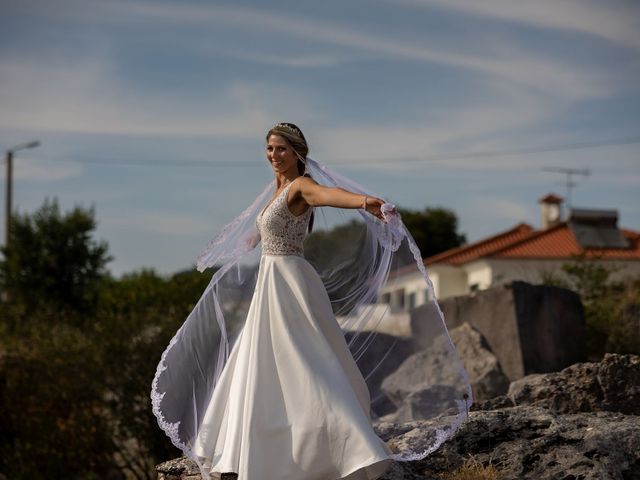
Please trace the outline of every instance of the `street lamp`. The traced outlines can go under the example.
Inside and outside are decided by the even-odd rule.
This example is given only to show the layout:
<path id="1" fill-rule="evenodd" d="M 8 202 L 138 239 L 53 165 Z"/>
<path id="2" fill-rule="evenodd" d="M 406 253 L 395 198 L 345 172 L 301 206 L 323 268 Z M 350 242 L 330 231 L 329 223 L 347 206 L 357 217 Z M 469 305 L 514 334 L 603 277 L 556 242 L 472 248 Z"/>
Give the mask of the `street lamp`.
<path id="1" fill-rule="evenodd" d="M 6 162 L 7 166 L 6 177 L 6 228 L 5 233 L 6 237 L 5 244 L 5 248 L 9 248 L 10 236 L 10 224 L 12 208 L 12 179 L 13 157 L 15 152 L 26 149 L 38 147 L 41 143 L 38 141 L 32 141 L 14 147 L 6 151 Z"/>

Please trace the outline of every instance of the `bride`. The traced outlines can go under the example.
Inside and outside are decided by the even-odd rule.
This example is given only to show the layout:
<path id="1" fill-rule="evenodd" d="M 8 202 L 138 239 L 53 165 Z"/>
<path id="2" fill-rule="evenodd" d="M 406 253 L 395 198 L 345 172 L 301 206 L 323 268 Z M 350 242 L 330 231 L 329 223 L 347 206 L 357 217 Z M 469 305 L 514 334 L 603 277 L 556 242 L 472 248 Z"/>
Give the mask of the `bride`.
<path id="1" fill-rule="evenodd" d="M 461 389 L 439 390 L 440 413 L 454 414 L 447 427 L 434 433 L 433 441 L 421 453 L 408 450 L 395 453 L 374 431 L 371 413 L 376 411 L 359 360 L 373 351 L 371 325 L 382 320 L 373 304 L 392 274 L 412 268 L 426 278 L 426 286 L 432 288 L 413 242 L 393 206 L 309 158 L 306 138 L 294 123 L 278 123 L 266 135 L 266 156 L 274 174 L 274 181 L 254 203 L 212 240 L 199 258 L 198 268 L 219 267 L 195 308 L 163 353 L 152 387 L 153 410 L 159 424 L 177 447 L 197 463 L 204 478 L 218 478 L 227 471 L 238 474 L 240 480 L 369 480 L 379 478 L 395 460 L 421 458 L 434 449 L 455 430 L 464 414 L 459 402 Z M 344 242 L 347 256 L 336 250 L 328 251 L 313 265 L 305 257 L 303 242 L 313 227 L 315 214 L 325 207 L 358 210 L 365 220 L 359 243 Z M 369 355 L 370 375 L 374 374 L 392 347 L 381 356 Z M 444 338 L 449 339 L 441 316 L 428 319 Z M 450 381 L 468 392 L 464 373 Z M 443 390 L 452 397 L 442 404 Z M 449 359 L 456 355 L 449 341 Z M 353 333 L 348 343 L 343 330 Z M 400 254 L 413 254 L 407 261 Z"/>

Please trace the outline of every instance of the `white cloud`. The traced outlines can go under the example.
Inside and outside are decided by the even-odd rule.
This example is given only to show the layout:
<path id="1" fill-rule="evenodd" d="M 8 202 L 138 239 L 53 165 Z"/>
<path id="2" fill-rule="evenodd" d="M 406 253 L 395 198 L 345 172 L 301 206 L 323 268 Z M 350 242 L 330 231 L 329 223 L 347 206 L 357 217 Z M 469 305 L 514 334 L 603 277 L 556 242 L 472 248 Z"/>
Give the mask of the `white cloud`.
<path id="1" fill-rule="evenodd" d="M 383 37 L 379 32 L 368 32 L 337 26 L 333 24 L 281 12 L 275 13 L 264 10 L 214 5 L 163 4 L 147 2 L 90 2 L 86 1 L 73 8 L 61 9 L 51 14 L 69 16 L 73 19 L 93 22 L 134 23 L 142 27 L 159 27 L 159 20 L 187 26 L 204 25 L 213 28 L 235 26 L 255 32 L 263 32 L 319 42 L 327 46 L 339 47 L 343 56 L 345 47 L 355 52 L 370 52 L 382 57 L 440 64 L 495 77 L 563 99 L 596 98 L 609 95 L 611 91 L 609 83 L 614 74 L 572 64 L 564 60 L 554 59 L 547 55 L 538 55 L 523 47 L 485 44 L 485 54 L 478 54 L 478 47 L 482 45 L 482 38 L 468 46 L 468 51 L 455 50 L 453 46 L 434 48 L 432 39 L 426 36 L 420 41 L 397 40 Z M 313 65 L 330 64 L 336 59 L 334 54 L 317 54 L 308 61 Z M 293 55 L 289 63 L 293 66 L 305 65 L 301 55 Z M 258 61 L 266 62 L 285 61 L 273 56 L 267 56 Z M 282 57 L 287 56 L 283 47 Z"/>
<path id="2" fill-rule="evenodd" d="M 354 126 L 347 125 L 319 131 L 316 136 L 321 144 L 313 148 L 321 157 L 366 165 L 370 167 L 396 171 L 400 169 L 413 170 L 435 165 L 445 165 L 453 163 L 446 157 L 454 145 L 456 154 L 462 151 L 479 152 L 482 139 L 499 133 L 504 140 L 515 130 L 540 123 L 554 116 L 563 107 L 539 95 L 535 95 L 516 88 L 508 88 L 499 84 L 483 93 L 483 97 L 461 105 L 455 104 L 439 110 L 431 110 L 424 120 L 408 126 L 396 122 L 375 126 L 362 125 Z M 442 156 L 441 160 L 426 162 L 407 163 L 402 165 L 376 164 L 375 160 L 413 158 L 425 158 Z M 478 158 L 457 159 L 453 162 L 456 167 L 478 165 Z M 482 158 L 482 167 L 489 168 L 494 164 L 498 167 L 504 164 L 504 159 Z M 498 143 L 492 149 L 497 149 Z"/>
<path id="3" fill-rule="evenodd" d="M 0 102 L 3 106 L 3 114 L 0 118 L 0 128 L 22 129 L 45 131 L 136 135 L 198 135 L 236 137 L 252 136 L 254 131 L 261 131 L 272 122 L 271 104 L 279 99 L 279 113 L 286 116 L 295 112 L 297 118 L 306 118 L 300 111 L 309 111 L 306 98 L 297 97 L 295 91 L 281 87 L 236 82 L 223 87 L 215 85 L 193 97 L 179 95 L 163 96 L 125 85 L 116 77 L 113 59 L 106 57 L 79 58 L 72 61 L 64 58 L 30 58 L 3 61 L 0 76 Z"/>
<path id="4" fill-rule="evenodd" d="M 579 32 L 599 37 L 629 47 L 640 48 L 640 9 L 636 2 L 629 2 L 574 0 L 537 0 L 533 1 L 487 0 L 478 1 L 462 0 L 398 0 L 402 3 L 417 6 L 428 6 L 454 10 L 459 12 L 515 22 L 530 26 Z"/>
<path id="5" fill-rule="evenodd" d="M 138 22 L 141 26 L 162 27 L 160 20 L 195 25 L 231 25 L 319 41 L 327 46 L 340 47 L 340 54 L 317 52 L 312 56 L 258 55 L 231 49 L 225 54 L 259 62 L 282 64 L 294 67 L 319 67 L 347 61 L 349 51 L 373 53 L 387 57 L 454 66 L 484 75 L 474 79 L 477 90 L 476 98 L 466 99 L 464 106 L 452 101 L 444 111 L 429 111 L 429 117 L 414 125 L 373 125 L 365 120 L 356 127 L 341 125 L 322 133 L 329 141 L 328 158 L 360 159 L 426 156 L 447 150 L 447 142 L 455 142 L 457 152 L 462 144 L 474 149 L 473 140 L 502 131 L 534 125 L 551 118 L 578 101 L 610 96 L 620 81 L 613 72 L 563 62 L 514 46 L 485 45 L 483 55 L 431 47 L 427 42 L 394 40 L 301 17 L 252 9 L 210 5 L 206 6 L 119 2 L 67 2 L 65 7 L 49 13 L 85 21 Z M 253 81 L 214 85 L 196 98 L 180 94 L 162 96 L 126 85 L 116 74 L 115 62 L 109 48 L 102 48 L 98 55 L 70 60 L 60 57 L 10 59 L 3 61 L 0 76 L 0 100 L 5 114 L 0 119 L 0 127 L 59 131 L 137 135 L 199 135 L 249 138 L 271 124 L 276 106 L 280 118 L 292 117 L 309 124 L 326 114 L 318 99 L 286 84 L 269 86 Z M 209 47 L 205 43 L 200 49 L 206 52 Z"/>
<path id="6" fill-rule="evenodd" d="M 225 50 L 200 48 L 199 52 L 206 51 L 231 58 L 270 65 L 278 65 L 297 68 L 317 68 L 334 67 L 346 62 L 347 60 L 344 56 L 324 54 L 288 55 L 282 55 L 262 54 L 240 50 L 226 49 Z"/>
<path id="7" fill-rule="evenodd" d="M 324 22 L 309 20 L 303 17 L 242 8 L 159 5 L 147 3 L 138 3 L 133 10 L 146 18 L 162 18 L 200 24 L 221 25 L 233 24 L 243 27 L 317 41 L 326 44 L 374 53 L 385 57 L 402 58 L 413 61 L 442 64 L 489 75 L 566 99 L 595 98 L 610 95 L 606 85 L 610 78 L 608 74 L 536 54 L 521 48 L 502 46 L 483 55 L 461 52 L 445 48 L 434 49 L 429 41 L 412 42 L 393 40 L 383 37 L 378 33 L 368 33 L 340 27 Z M 119 5 L 132 13 L 124 4 Z"/>

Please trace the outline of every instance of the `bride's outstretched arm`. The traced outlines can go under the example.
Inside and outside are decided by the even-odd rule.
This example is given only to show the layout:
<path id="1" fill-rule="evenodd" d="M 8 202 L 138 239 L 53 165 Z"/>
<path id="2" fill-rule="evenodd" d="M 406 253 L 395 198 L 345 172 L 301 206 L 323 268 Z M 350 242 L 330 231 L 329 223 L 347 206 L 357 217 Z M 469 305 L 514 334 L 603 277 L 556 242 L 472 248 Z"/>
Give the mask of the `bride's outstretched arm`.
<path id="1" fill-rule="evenodd" d="M 386 202 L 379 198 L 356 193 L 348 191 L 339 187 L 327 187 L 319 184 L 309 177 L 302 177 L 298 183 L 298 187 L 301 197 L 311 206 L 329 206 L 341 208 L 362 208 L 384 221 L 380 207 Z"/>

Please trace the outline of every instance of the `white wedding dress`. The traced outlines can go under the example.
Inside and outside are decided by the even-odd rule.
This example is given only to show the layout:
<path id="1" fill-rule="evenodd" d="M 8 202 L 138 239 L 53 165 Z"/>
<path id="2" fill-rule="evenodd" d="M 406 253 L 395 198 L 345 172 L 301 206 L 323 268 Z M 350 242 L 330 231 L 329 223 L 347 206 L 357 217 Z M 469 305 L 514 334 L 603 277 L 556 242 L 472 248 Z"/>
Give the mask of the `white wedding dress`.
<path id="1" fill-rule="evenodd" d="M 329 298 L 318 274 L 302 255 L 302 243 L 307 231 L 311 208 L 298 217 L 289 212 L 287 198 L 292 182 L 257 216 L 256 223 L 263 243 L 257 282 L 245 324 L 234 345 L 209 402 L 194 447 L 194 453 L 201 458 L 212 478 L 220 478 L 221 473 L 234 472 L 243 480 L 372 480 L 380 477 L 390 466 L 392 453 L 384 441 L 377 436 L 371 425 L 369 392 L 332 311 Z"/>

